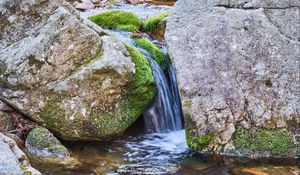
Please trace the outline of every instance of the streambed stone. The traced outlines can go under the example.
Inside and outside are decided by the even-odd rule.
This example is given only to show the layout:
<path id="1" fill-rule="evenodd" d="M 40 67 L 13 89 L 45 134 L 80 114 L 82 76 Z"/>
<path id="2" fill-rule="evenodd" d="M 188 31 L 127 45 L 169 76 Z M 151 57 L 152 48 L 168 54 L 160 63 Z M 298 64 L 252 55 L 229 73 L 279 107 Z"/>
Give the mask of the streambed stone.
<path id="1" fill-rule="evenodd" d="M 26 155 L 20 150 L 15 142 L 11 138 L 7 137 L 1 133 L 0 134 L 0 170 L 1 174 L 17 175 L 24 174 L 40 175 L 41 173 L 37 170 L 31 167 L 28 160 Z"/>
<path id="2" fill-rule="evenodd" d="M 36 122 L 52 131 L 62 138 L 69 140 L 98 140 L 109 139 L 119 135 L 137 119 L 152 102 L 156 92 L 151 68 L 145 57 L 140 54 L 132 55 L 124 43 L 113 37 L 106 35 L 101 28 L 93 24 L 89 21 L 80 19 L 77 11 L 67 2 L 60 0 L 49 1 L 43 0 L 34 0 L 16 1 L 6 0 L 0 2 L 0 10 L 4 12 L 0 14 L 1 24 L 6 24 L 1 28 L 0 59 L 1 70 L 0 79 L 0 99 L 4 101 Z"/>
<path id="3" fill-rule="evenodd" d="M 300 53 L 299 26 L 299 4 L 288 1 L 262 1 L 258 0 L 250 1 L 227 1 L 211 0 L 207 1 L 187 0 L 178 0 L 174 8 L 172 15 L 168 18 L 166 34 L 166 39 L 169 46 L 170 56 L 176 68 L 181 96 L 187 134 L 187 140 L 190 147 L 202 153 L 210 153 L 214 152 L 227 155 L 236 155 L 240 153 L 245 156 L 264 156 L 299 157 L 300 147 L 299 83 L 299 57 Z"/>

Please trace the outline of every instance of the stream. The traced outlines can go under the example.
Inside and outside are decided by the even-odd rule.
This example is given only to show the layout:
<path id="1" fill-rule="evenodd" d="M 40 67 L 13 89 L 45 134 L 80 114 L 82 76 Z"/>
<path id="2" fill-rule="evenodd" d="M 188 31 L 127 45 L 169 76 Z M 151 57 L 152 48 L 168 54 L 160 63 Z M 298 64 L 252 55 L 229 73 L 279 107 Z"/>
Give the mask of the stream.
<path id="1" fill-rule="evenodd" d="M 84 165 L 77 170 L 68 169 L 64 170 L 52 168 L 48 169 L 39 168 L 45 174 L 65 175 L 66 174 L 79 175 L 88 174 L 92 175 L 97 174 L 117 175 L 118 174 L 150 174 L 202 175 L 219 175 L 240 174 L 235 172 L 235 166 L 219 164 L 209 158 L 200 155 L 190 150 L 187 145 L 182 120 L 182 116 L 180 100 L 176 79 L 175 71 L 172 65 L 169 66 L 168 70 L 164 72 L 151 57 L 145 50 L 137 48 L 147 56 L 152 67 L 158 93 L 154 103 L 144 114 L 141 118 L 136 121 L 126 132 L 123 137 L 111 141 L 99 142 L 63 142 L 70 150 L 73 156 L 79 159 Z M 143 19 L 154 15 L 164 11 L 170 11 L 172 7 L 170 6 L 149 5 L 143 4 L 136 5 L 124 4 L 118 4 L 110 9 L 95 9 L 81 12 L 81 17 L 86 18 L 92 15 L 101 13 L 112 10 L 124 10 L 133 12 Z M 130 32 L 110 31 L 105 31 L 129 44 L 136 47 L 130 36 Z M 274 170 L 274 174 L 282 175 L 290 173 L 289 168 L 281 166 Z M 164 46 L 164 42 L 154 41 Z M 164 47 L 163 50 L 168 50 Z"/>

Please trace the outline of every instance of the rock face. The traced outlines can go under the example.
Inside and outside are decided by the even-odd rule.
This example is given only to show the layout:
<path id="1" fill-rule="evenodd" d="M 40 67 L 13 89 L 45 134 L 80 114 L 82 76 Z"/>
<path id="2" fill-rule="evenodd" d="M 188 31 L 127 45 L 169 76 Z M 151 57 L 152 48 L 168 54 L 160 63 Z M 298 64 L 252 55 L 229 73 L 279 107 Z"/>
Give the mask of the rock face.
<path id="1" fill-rule="evenodd" d="M 23 174 L 40 175 L 41 173 L 30 166 L 29 162 L 25 154 L 21 151 L 13 140 L 5 136 L 1 133 L 0 134 L 0 170 L 1 174 L 18 175 Z"/>
<path id="2" fill-rule="evenodd" d="M 256 153 L 261 153 L 257 156 L 278 156 L 299 157 L 300 149 L 300 103 L 299 66 L 300 44 L 299 1 L 259 0 L 228 1 L 216 0 L 201 1 L 195 0 L 178 0 L 167 23 L 166 39 L 169 46 L 170 56 L 176 68 L 182 101 L 183 110 L 185 117 L 187 140 L 190 147 L 202 153 L 210 153 L 214 151 L 221 154 L 232 155 L 239 153 L 248 156 L 252 156 Z"/>
<path id="3" fill-rule="evenodd" d="M 0 99 L 13 106 L 25 115 L 54 132 L 66 140 L 94 140 L 107 139 L 120 134 L 137 119 L 152 102 L 156 92 L 151 69 L 148 62 L 144 57 L 133 59 L 124 44 L 111 36 L 107 36 L 100 28 L 89 21 L 82 21 L 76 11 L 70 4 L 60 0 L 49 1 L 43 0 L 34 0 L 16 1 L 6 0 L 0 2 L 0 15 L 1 27 L 0 36 L 1 40 L 0 47 Z M 142 79 L 136 77 L 147 77 Z"/>

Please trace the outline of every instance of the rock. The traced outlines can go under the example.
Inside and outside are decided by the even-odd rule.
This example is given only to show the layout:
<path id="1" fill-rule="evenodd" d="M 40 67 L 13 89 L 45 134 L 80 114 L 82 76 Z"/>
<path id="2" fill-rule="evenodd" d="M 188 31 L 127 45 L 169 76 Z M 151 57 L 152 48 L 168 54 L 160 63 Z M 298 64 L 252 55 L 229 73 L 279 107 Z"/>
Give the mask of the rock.
<path id="1" fill-rule="evenodd" d="M 98 4 L 102 1 L 98 0 L 91 0 L 91 2 L 95 4 Z"/>
<path id="2" fill-rule="evenodd" d="M 290 5 L 288 1 L 264 1 L 260 0 L 230 1 L 209 0 L 201 3 L 196 0 L 178 0 L 171 15 L 168 19 L 165 37 L 169 47 L 170 56 L 176 68 L 186 126 L 187 140 L 190 147 L 202 153 L 209 153 L 214 152 L 225 155 L 237 155 L 257 157 L 279 156 L 284 157 L 300 157 L 300 131 L 299 98 L 300 94 L 299 87 L 299 63 L 300 47 L 299 32 L 296 32 L 299 27 L 299 4 Z"/>
<path id="3" fill-rule="evenodd" d="M 42 127 L 38 127 L 34 129 L 28 134 L 25 144 L 27 152 L 26 150 L 26 152 L 33 165 L 37 165 L 38 168 L 40 164 L 44 167 L 43 168 L 56 166 L 63 167 L 66 169 L 76 168 L 74 167 L 80 166 L 80 162 L 76 159 L 72 157 L 70 157 L 70 154 L 67 148 L 63 145 L 61 143 L 50 131 L 45 128 Z"/>
<path id="4" fill-rule="evenodd" d="M 77 3 L 75 6 L 76 9 L 80 10 L 84 10 L 93 9 L 95 6 L 92 4 L 81 3 Z"/>
<path id="5" fill-rule="evenodd" d="M 0 132 L 6 132 L 14 129 L 15 128 L 14 125 L 14 120 L 10 112 L 12 112 L 12 110 L 8 105 L 4 103 L 0 100 Z"/>
<path id="6" fill-rule="evenodd" d="M 16 144 L 12 139 L 7 137 L 1 133 L 0 134 L 0 170 L 1 174 L 17 175 L 24 174 L 40 175 L 41 173 L 37 170 L 31 167 L 29 163 L 29 161 L 24 153 L 20 150 Z"/>
<path id="7" fill-rule="evenodd" d="M 3 38 L 0 44 L 0 65 L 1 69 L 0 80 L 0 98 L 35 121 L 49 129 L 63 139 L 72 140 L 97 140 L 110 139 L 123 133 L 147 108 L 153 101 L 156 91 L 151 68 L 146 58 L 142 56 L 131 55 L 126 45 L 115 38 L 107 35 L 99 27 L 79 18 L 79 14 L 70 4 L 63 1 L 43 1 L 39 0 L 11 1 L 7 0 L 0 3 L 0 10 L 5 12 L 0 15 L 1 24 L 5 24 L 1 30 L 0 37 Z"/>
<path id="8" fill-rule="evenodd" d="M 11 115 L 8 114 L 10 113 L 7 113 L 0 111 L 0 132 L 4 132 L 9 131 L 14 129 L 14 121 Z"/>
<path id="9" fill-rule="evenodd" d="M 41 127 L 36 127 L 38 128 L 35 128 L 28 134 L 25 145 L 28 150 L 30 154 L 42 157 L 58 157 L 62 158 L 69 157 L 69 153 L 66 147 L 65 147 L 61 144 L 59 140 L 58 141 L 51 132 L 45 128 Z"/>

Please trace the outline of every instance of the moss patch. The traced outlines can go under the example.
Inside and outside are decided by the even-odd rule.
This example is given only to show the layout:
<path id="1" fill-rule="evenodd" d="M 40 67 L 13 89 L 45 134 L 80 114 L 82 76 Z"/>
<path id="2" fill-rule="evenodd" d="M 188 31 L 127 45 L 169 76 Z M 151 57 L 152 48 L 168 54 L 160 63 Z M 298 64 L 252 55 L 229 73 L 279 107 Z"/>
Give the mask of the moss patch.
<path id="1" fill-rule="evenodd" d="M 26 141 L 26 145 L 38 152 L 41 151 L 46 150 L 54 154 L 62 156 L 65 156 L 69 154 L 67 149 L 60 143 L 60 141 L 55 138 L 52 133 L 50 133 L 46 128 L 40 127 L 38 127 L 34 129 L 28 134 Z"/>
<path id="2" fill-rule="evenodd" d="M 190 148 L 194 150 L 202 151 L 203 149 L 208 147 L 209 144 L 213 137 L 213 133 L 208 133 L 204 135 L 196 135 L 192 133 L 189 129 L 186 129 L 186 137 L 187 143 Z"/>
<path id="3" fill-rule="evenodd" d="M 139 17 L 133 13 L 132 12 L 118 11 L 110 11 L 100 14 L 99 14 L 92 16 L 89 17 L 90 20 L 98 25 L 103 28 L 110 29 L 117 29 L 121 30 L 132 31 L 139 30 L 139 29 L 141 25 L 141 21 Z"/>
<path id="4" fill-rule="evenodd" d="M 134 37 L 136 38 L 133 38 L 136 44 L 140 47 L 144 49 L 149 52 L 152 56 L 152 57 L 161 67 L 164 71 L 167 68 L 170 62 L 168 57 L 165 53 L 161 51 L 159 47 L 150 41 L 149 39 L 145 38 L 140 38 Z"/>
<path id="5" fill-rule="evenodd" d="M 144 55 L 134 48 L 130 46 L 126 45 L 127 50 L 129 53 L 135 66 L 136 71 L 134 77 L 135 75 L 134 80 L 135 80 L 132 84 L 130 90 L 127 91 L 125 100 L 121 103 L 121 107 L 123 110 L 119 112 L 123 115 L 127 116 L 139 116 L 147 109 L 154 99 L 156 92 L 155 84 L 154 79 L 152 74 L 152 70 L 148 61 Z"/>
<path id="6" fill-rule="evenodd" d="M 161 13 L 156 15 L 152 17 L 147 19 L 146 21 L 145 19 L 144 25 L 144 29 L 151 32 L 152 31 L 156 29 L 159 25 L 160 22 L 164 19 L 169 16 L 169 12 L 163 12 Z"/>
<path id="7" fill-rule="evenodd" d="M 240 127 L 239 127 L 234 134 L 233 138 L 237 149 L 242 149 L 257 151 L 267 151 L 273 153 L 284 153 L 289 151 L 291 147 L 292 142 L 292 138 L 290 134 L 287 130 L 284 129 L 270 130 L 258 128 L 252 128 L 251 130 L 247 130 Z"/>

